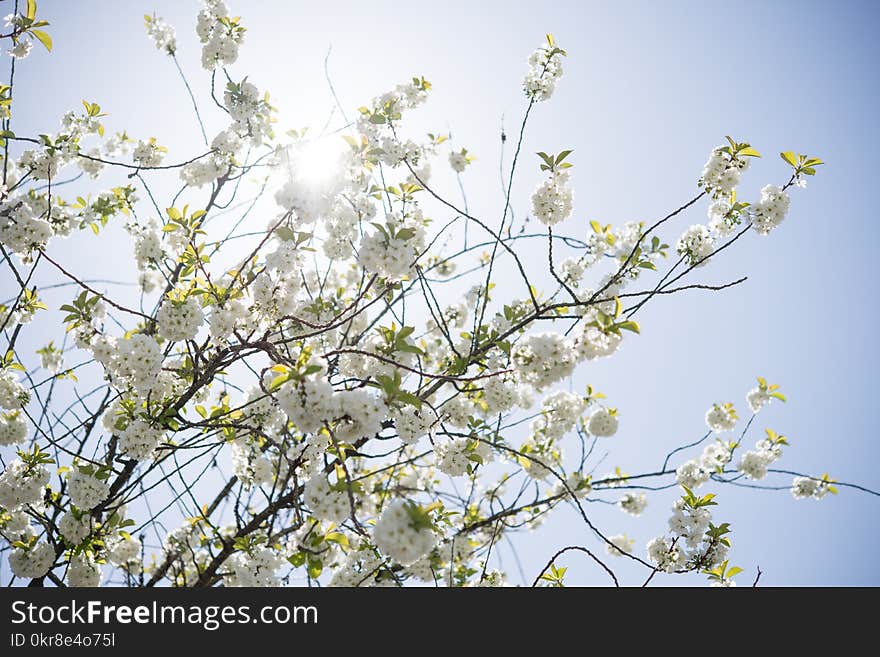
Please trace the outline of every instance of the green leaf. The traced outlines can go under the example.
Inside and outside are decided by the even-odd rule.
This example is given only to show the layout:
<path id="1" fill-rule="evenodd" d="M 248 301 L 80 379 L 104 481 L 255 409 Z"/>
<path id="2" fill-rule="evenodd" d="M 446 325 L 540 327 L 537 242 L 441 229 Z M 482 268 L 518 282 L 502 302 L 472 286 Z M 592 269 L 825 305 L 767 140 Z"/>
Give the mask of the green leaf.
<path id="1" fill-rule="evenodd" d="M 737 155 L 740 156 L 757 157 L 761 157 L 760 153 L 757 150 L 750 146 L 749 146 L 740 150 Z"/>
<path id="2" fill-rule="evenodd" d="M 780 153 L 781 158 L 791 166 L 797 168 L 798 166 L 797 159 L 794 153 L 790 151 Z"/>
<path id="3" fill-rule="evenodd" d="M 632 320 L 628 320 L 617 324 L 619 329 L 626 330 L 633 332 L 640 335 L 640 327 L 638 323 Z"/>
<path id="4" fill-rule="evenodd" d="M 553 157 L 543 152 L 538 152 L 537 154 L 545 163 L 549 168 L 552 168 L 554 164 L 554 160 Z"/>
<path id="5" fill-rule="evenodd" d="M 325 537 L 326 542 L 332 542 L 337 544 L 344 548 L 349 548 L 349 541 L 346 535 L 342 533 L 338 532 L 330 532 Z"/>
<path id="6" fill-rule="evenodd" d="M 413 406 L 418 409 L 420 409 L 423 402 L 421 398 L 411 393 L 401 390 L 396 393 L 396 397 L 405 403 Z"/>
<path id="7" fill-rule="evenodd" d="M 47 51 L 52 52 L 53 43 L 51 38 L 48 33 L 38 29 L 31 29 L 30 32 L 34 37 L 40 41 Z"/>
<path id="8" fill-rule="evenodd" d="M 37 6 L 36 4 L 36 0 L 27 0 L 26 17 L 32 20 L 35 18 Z"/>
<path id="9" fill-rule="evenodd" d="M 268 388 L 270 392 L 277 390 L 282 384 L 289 380 L 289 374 L 285 373 L 273 378 Z"/>
<path id="10" fill-rule="evenodd" d="M 275 230 L 276 233 L 282 240 L 287 241 L 296 241 L 296 233 L 290 228 L 286 226 L 282 226 Z"/>
<path id="11" fill-rule="evenodd" d="M 319 577 L 323 570 L 323 564 L 321 560 L 317 559 L 309 559 L 308 564 L 308 569 L 307 569 L 309 576 L 315 579 Z"/>

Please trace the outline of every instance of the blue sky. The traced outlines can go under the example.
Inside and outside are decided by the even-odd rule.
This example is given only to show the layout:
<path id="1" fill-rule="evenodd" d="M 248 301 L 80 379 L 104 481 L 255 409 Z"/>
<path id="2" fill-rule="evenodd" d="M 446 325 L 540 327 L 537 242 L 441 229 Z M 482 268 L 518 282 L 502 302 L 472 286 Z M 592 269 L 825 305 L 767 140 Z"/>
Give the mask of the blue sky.
<path id="1" fill-rule="evenodd" d="M 741 2 L 736 4 L 684 2 L 424 3 L 403 10 L 399 3 L 229 2 L 248 28 L 248 38 L 233 72 L 269 89 L 281 111 L 282 127 L 322 126 L 333 104 L 324 77 L 325 53 L 341 103 L 352 110 L 383 90 L 416 74 L 434 83 L 433 97 L 416 121 L 452 135 L 478 157 L 464 177 L 474 214 L 494 216 L 499 210 L 499 128 L 514 132 L 525 106 L 520 86 L 527 56 L 549 31 L 570 54 L 554 99 L 535 108 L 524 143 L 524 158 L 512 202 L 521 215 L 539 175 L 534 152 L 573 149 L 576 214 L 564 225 L 568 234 L 586 236 L 589 220 L 617 224 L 636 219 L 651 222 L 693 197 L 702 163 L 726 134 L 750 142 L 765 155 L 745 175 L 739 196 L 753 199 L 763 185 L 788 179 L 778 151 L 794 150 L 822 157 L 827 163 L 805 190 L 794 190 L 789 218 L 767 239 L 751 233 L 693 279 L 717 284 L 748 275 L 747 283 L 720 293 L 687 293 L 656 300 L 638 314 L 643 335 L 628 340 L 614 359 L 588 364 L 574 379 L 576 390 L 589 382 L 607 394 L 624 419 L 598 475 L 618 464 L 631 473 L 658 466 L 669 449 L 702 436 L 704 411 L 715 401 L 733 401 L 744 409 L 744 395 L 759 374 L 780 385 L 790 401 L 764 410 L 755 423 L 759 433 L 768 425 L 791 438 L 780 466 L 880 488 L 880 453 L 873 423 L 878 365 L 875 252 L 879 230 L 873 205 L 877 128 L 878 5 L 871 2 Z M 19 135 L 54 130 L 61 113 L 86 98 L 108 110 L 107 126 L 175 146 L 170 159 L 181 160 L 201 151 L 190 105 L 171 62 L 156 51 L 142 30 L 143 14 L 156 11 L 178 28 L 179 56 L 206 114 L 209 135 L 225 126 L 208 99 L 209 74 L 199 68 L 194 26 L 197 3 L 174 1 L 129 2 L 40 0 L 39 13 L 50 21 L 56 50 L 48 57 L 38 46 L 17 71 L 14 128 Z M 765 584 L 880 584 L 876 554 L 878 499 L 851 490 L 821 501 L 794 501 L 788 493 L 715 487 L 722 505 L 716 515 L 734 526 L 734 562 L 746 569 L 743 582 L 761 565 Z M 606 505 L 590 505 L 594 520 L 612 534 L 624 531 L 637 540 L 637 550 L 664 528 L 672 493 L 653 496 L 647 514 L 635 520 Z M 558 546 L 592 541 L 570 512 L 560 512 L 535 534 L 517 538 L 523 562 L 541 565 Z M 120 248 L 106 248 L 87 234 L 55 247 L 68 263 L 86 258 L 95 275 L 131 277 L 130 251 L 113 232 Z M 670 243 L 691 223 L 706 222 L 703 201 L 661 235 Z M 568 559 L 572 584 L 602 582 L 585 560 Z M 458 189 L 449 178 L 446 191 L 455 198 Z M 623 578 L 639 576 L 621 563 Z"/>

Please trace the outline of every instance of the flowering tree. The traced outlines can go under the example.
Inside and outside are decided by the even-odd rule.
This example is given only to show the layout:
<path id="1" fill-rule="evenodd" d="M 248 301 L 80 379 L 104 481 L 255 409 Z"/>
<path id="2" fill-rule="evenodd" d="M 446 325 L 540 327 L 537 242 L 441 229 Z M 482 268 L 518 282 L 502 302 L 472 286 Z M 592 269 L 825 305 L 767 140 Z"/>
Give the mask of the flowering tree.
<path id="1" fill-rule="evenodd" d="M 470 214 L 462 181 L 473 156 L 441 133 L 413 137 L 404 119 L 431 94 L 428 80 L 417 76 L 370 101 L 334 131 L 276 133 L 275 109 L 255 78 L 233 73 L 246 29 L 221 0 L 207 0 L 195 23 L 205 69 L 210 72 L 210 100 L 197 100 L 178 62 L 174 29 L 157 16 L 145 16 L 147 34 L 179 70 L 206 146 L 199 153 L 180 153 L 151 137 L 105 132 L 102 107 L 93 101 L 63 115 L 59 131 L 25 136 L 13 131 L 15 66 L 38 41 L 51 52 L 52 40 L 33 0 L 16 2 L 3 34 L 11 60 L 9 85 L 0 86 L 4 154 L 0 241 L 4 270 L 0 328 L 7 343 L 0 371 L 0 538 L 15 583 L 37 585 L 275 585 L 293 581 L 346 586 L 398 585 L 421 582 L 460 586 L 502 585 L 507 577 L 492 562 L 493 547 L 508 534 L 537 527 L 548 513 L 569 504 L 581 519 L 574 544 L 529 567 L 535 585 L 563 585 L 565 571 L 555 560 L 566 551 L 582 551 L 615 585 L 614 558 L 643 565 L 645 585 L 659 573 L 704 573 L 715 586 L 731 586 L 739 569 L 730 562 L 731 529 L 704 486 L 754 485 L 770 473 L 789 475 L 794 499 L 821 498 L 850 483 L 773 468 L 788 443 L 784 435 L 754 425 L 761 408 L 786 398 L 762 377 L 746 397 L 748 416 L 721 401 L 706 412 L 706 434 L 672 450 L 656 471 L 594 475 L 594 447 L 611 443 L 623 415 L 594 387 L 572 393 L 566 383 L 583 362 L 609 357 L 641 331 L 634 317 L 647 304 L 687 290 L 723 290 L 745 279 L 714 286 L 693 279 L 702 267 L 742 238 L 774 232 L 789 211 L 789 195 L 823 164 L 819 158 L 783 151 L 779 182 L 749 201 L 737 197 L 736 187 L 757 149 L 729 137 L 711 152 L 692 198 L 653 223 L 573 225 L 572 151 L 524 157 L 520 147 L 534 107 L 551 99 L 567 54 L 550 35 L 530 57 L 524 83 L 523 117 L 505 179 L 505 200 L 494 217 Z M 131 239 L 140 295 L 116 294 L 78 274 L 62 239 L 74 231 L 93 231 L 101 241 L 110 224 L 123 224 Z M 612 498 L 622 511 L 638 516 L 648 504 L 647 490 L 681 487 L 666 527 L 657 527 L 645 553 L 625 536 L 593 522 L 584 502 Z M 542 228 L 529 232 L 510 201 L 517 168 L 536 165 L 544 174 L 528 209 Z M 445 198 L 431 186 L 431 167 L 440 162 L 460 177 L 462 200 Z M 59 316 L 40 299 L 44 281 L 61 276 L 70 295 Z M 688 209 L 708 205 L 708 223 L 689 226 L 668 245 L 663 236 Z M 33 354 L 18 347 L 29 330 L 53 338 Z M 224 116 L 226 129 L 209 136 L 200 107 Z M 157 198 L 155 182 L 173 176 L 181 187 L 172 198 Z"/>

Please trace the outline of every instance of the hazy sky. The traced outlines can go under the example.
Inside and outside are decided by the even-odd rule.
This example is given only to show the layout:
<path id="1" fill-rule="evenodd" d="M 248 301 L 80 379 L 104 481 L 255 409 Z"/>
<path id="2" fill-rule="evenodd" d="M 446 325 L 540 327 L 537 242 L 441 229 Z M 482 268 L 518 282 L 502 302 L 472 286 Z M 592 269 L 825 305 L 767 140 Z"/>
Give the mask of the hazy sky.
<path id="1" fill-rule="evenodd" d="M 272 92 L 284 129 L 323 125 L 333 104 L 324 75 L 324 58 L 332 45 L 328 66 L 341 101 L 350 111 L 411 75 L 425 75 L 435 87 L 417 122 L 447 132 L 479 158 L 463 177 L 474 214 L 496 216 L 500 208 L 499 135 L 516 131 L 526 104 L 520 86 L 528 55 L 550 31 L 568 52 L 564 76 L 552 100 L 535 108 L 523 145 L 524 159 L 512 200 L 521 215 L 539 175 L 534 152 L 572 149 L 575 213 L 565 226 L 569 234 L 586 236 L 590 219 L 616 224 L 635 219 L 651 222 L 693 197 L 702 163 L 726 134 L 750 142 L 765 155 L 744 175 L 740 197 L 754 199 L 763 185 L 787 181 L 787 169 L 777 152 L 790 149 L 822 157 L 827 163 L 805 190 L 793 190 L 790 215 L 767 239 L 752 233 L 696 275 L 695 281 L 722 283 L 748 274 L 747 283 L 720 293 L 691 292 L 656 300 L 638 314 L 643 335 L 628 339 L 615 358 L 585 365 L 574 379 L 574 390 L 590 383 L 606 393 L 622 415 L 620 433 L 600 446 L 611 452 L 596 474 L 620 465 L 629 473 L 658 468 L 668 450 L 704 434 L 703 414 L 714 401 L 734 401 L 745 414 L 744 395 L 759 374 L 780 385 L 790 400 L 761 412 L 747 447 L 769 426 L 790 437 L 791 445 L 776 466 L 880 487 L 880 452 L 872 419 L 876 407 L 878 366 L 875 249 L 879 229 L 872 202 L 879 142 L 877 128 L 878 9 L 874 2 L 650 2 L 559 2 L 329 3 L 228 0 L 249 31 L 242 55 L 230 72 Z M 211 75 L 200 68 L 194 30 L 196 1 L 39 0 L 39 14 L 50 21 L 56 50 L 49 56 L 38 46 L 16 72 L 14 131 L 23 135 L 56 130 L 59 115 L 88 98 L 109 112 L 107 126 L 174 146 L 170 159 L 180 161 L 199 152 L 200 138 L 189 101 L 171 61 L 156 51 L 143 31 L 143 14 L 157 11 L 177 28 L 179 57 L 206 115 L 210 135 L 225 126 L 208 95 Z M 876 553 L 878 499 L 852 490 L 818 501 L 794 501 L 787 491 L 760 491 L 709 484 L 721 501 L 715 516 L 734 527 L 732 562 L 746 569 L 739 584 L 750 582 L 759 564 L 766 584 L 880 584 Z M 109 244 L 85 235 L 54 247 L 65 263 L 82 262 L 97 276 L 132 279 L 130 248 L 113 232 Z M 647 513 L 637 520 L 601 503 L 587 507 L 595 522 L 610 534 L 627 532 L 643 555 L 645 542 L 664 531 L 674 490 L 652 496 Z M 539 568 L 558 547 L 578 543 L 598 545 L 568 510 L 555 513 L 538 533 L 517 538 L 523 562 Z M 565 561 L 571 583 L 601 583 L 601 578 L 588 561 L 575 557 Z M 706 222 L 704 201 L 661 234 L 670 244 L 689 224 Z M 639 573 L 616 561 L 623 579 L 635 584 Z M 47 296 L 53 308 L 70 298 L 66 292 Z M 499 552 L 510 572 L 515 573 L 509 549 Z M 4 297 L 10 285 L 5 272 L 0 280 Z M 459 192 L 449 178 L 446 191 L 455 198 Z M 540 267 L 544 250 L 528 255 Z M 790 476 L 763 482 L 787 486 Z"/>

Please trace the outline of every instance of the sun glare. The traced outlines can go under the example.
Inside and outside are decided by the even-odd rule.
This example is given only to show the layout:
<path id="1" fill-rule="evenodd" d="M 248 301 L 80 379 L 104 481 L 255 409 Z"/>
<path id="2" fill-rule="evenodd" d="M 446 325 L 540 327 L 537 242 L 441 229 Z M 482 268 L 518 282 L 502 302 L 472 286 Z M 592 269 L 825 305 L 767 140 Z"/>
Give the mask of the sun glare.
<path id="1" fill-rule="evenodd" d="M 303 141 L 290 148 L 290 167 L 294 178 L 304 185 L 315 188 L 321 188 L 331 184 L 343 172 L 345 157 L 349 150 L 347 143 L 341 138 L 334 135 Z"/>

